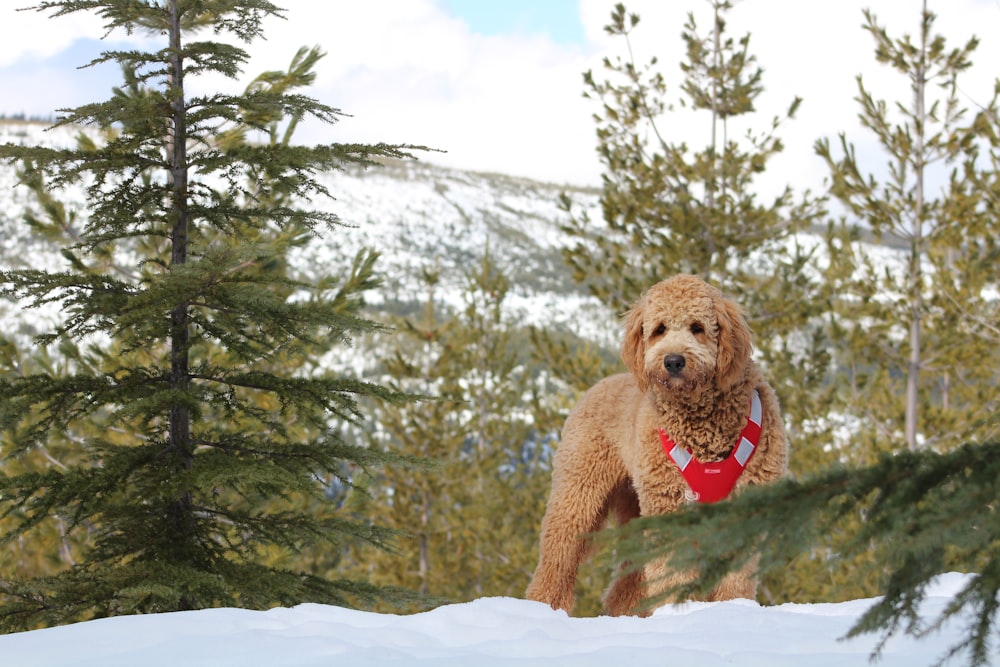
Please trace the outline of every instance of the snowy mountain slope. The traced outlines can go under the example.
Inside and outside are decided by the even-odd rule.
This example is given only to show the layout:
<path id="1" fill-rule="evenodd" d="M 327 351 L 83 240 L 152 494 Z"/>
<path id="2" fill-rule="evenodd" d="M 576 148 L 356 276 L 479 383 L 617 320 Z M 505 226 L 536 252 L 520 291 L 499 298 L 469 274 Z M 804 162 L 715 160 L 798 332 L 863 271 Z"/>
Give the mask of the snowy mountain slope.
<path id="1" fill-rule="evenodd" d="M 600 220 L 599 193 L 502 175 L 475 173 L 446 168 L 422 160 L 391 163 L 363 171 L 358 169 L 321 175 L 320 180 L 335 197 L 308 202 L 317 209 L 337 214 L 344 226 L 327 230 L 293 258 L 295 268 L 306 277 L 346 271 L 357 251 L 368 246 L 382 253 L 377 265 L 384 286 L 368 295 L 369 303 L 396 312 L 413 312 L 427 292 L 419 277 L 426 269 L 439 272 L 440 281 L 435 297 L 459 309 L 467 273 L 476 270 L 487 250 L 510 281 L 513 290 L 504 303 L 514 321 L 567 331 L 614 350 L 620 334 L 617 317 L 573 280 L 560 252 L 573 241 L 559 228 L 568 215 L 558 207 L 559 194 L 569 189 L 576 209 L 588 211 L 592 220 Z M 64 265 L 57 247 L 37 239 L 23 221 L 25 208 L 34 205 L 26 188 L 18 186 L 14 167 L 0 164 L 0 268 L 31 267 L 53 269 Z M 0 141 L 58 147 L 72 146 L 77 130 L 70 127 L 47 131 L 42 123 L 0 121 Z M 901 250 L 888 245 L 863 244 L 876 266 L 903 267 Z M 55 195 L 78 215 L 77 225 L 86 217 L 83 187 L 78 185 Z M 0 303 L 0 314 L 9 324 L 22 314 L 18 307 Z M 791 240 L 809 249 L 821 244 L 818 236 L 806 233 Z M 773 260 L 763 253 L 749 260 L 765 272 Z M 821 251 L 814 258 L 818 267 L 826 260 Z M 36 322 L 40 314 L 30 314 L 29 319 Z"/>
<path id="2" fill-rule="evenodd" d="M 295 264 L 306 276 L 346 270 L 357 251 L 370 246 L 382 253 L 377 266 L 385 285 L 369 301 L 403 311 L 426 294 L 418 278 L 426 268 L 440 272 L 439 298 L 458 308 L 466 273 L 475 270 L 487 250 L 514 286 L 506 304 L 515 316 L 526 323 L 545 322 L 548 326 L 565 327 L 580 335 L 609 345 L 618 334 L 614 316 L 573 281 L 560 255 L 566 240 L 558 225 L 565 214 L 556 205 L 563 187 L 500 175 L 473 173 L 439 167 L 423 161 L 389 163 L 382 167 L 325 174 L 319 179 L 336 198 L 310 201 L 317 209 L 335 213 L 345 225 L 325 232 L 299 253 Z M 36 238 L 22 220 L 26 207 L 34 205 L 26 188 L 17 186 L 15 168 L 0 164 L 0 267 L 11 268 L 27 266 L 55 269 L 63 265 L 57 248 Z M 73 145 L 76 130 L 67 127 L 48 131 L 39 123 L 0 122 L 0 142 L 60 147 Z M 57 198 L 84 216 L 84 193 L 81 186 L 56 193 Z M 578 205 L 597 207 L 597 192 L 573 191 Z"/>
<path id="3" fill-rule="evenodd" d="M 568 239 L 558 226 L 566 214 L 558 209 L 559 186 L 504 176 L 459 171 L 411 161 L 360 171 L 325 175 L 324 182 L 337 197 L 332 203 L 313 202 L 334 211 L 353 229 L 331 232 L 302 252 L 302 267 L 324 263 L 343 267 L 360 247 L 372 247 L 381 251 L 380 265 L 386 279 L 382 294 L 374 297 L 399 304 L 423 298 L 425 289 L 417 280 L 424 269 L 440 272 L 442 299 L 458 308 L 466 274 L 475 271 L 487 251 L 510 280 L 512 288 L 507 304 L 526 324 L 544 323 L 548 326 L 563 327 L 585 337 L 609 344 L 618 334 L 614 316 L 573 281 L 560 253 Z M 578 192 L 574 194 L 584 206 L 597 207 L 596 192 Z"/>

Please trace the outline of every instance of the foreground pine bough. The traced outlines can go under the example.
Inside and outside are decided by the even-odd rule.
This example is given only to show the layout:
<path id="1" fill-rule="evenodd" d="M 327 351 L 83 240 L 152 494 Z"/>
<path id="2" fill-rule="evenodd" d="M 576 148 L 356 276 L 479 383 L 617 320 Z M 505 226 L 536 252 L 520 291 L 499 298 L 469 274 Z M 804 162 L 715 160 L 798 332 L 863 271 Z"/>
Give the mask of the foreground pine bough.
<path id="1" fill-rule="evenodd" d="M 996 503 L 996 484 L 1000 476 L 1000 443 L 966 444 L 942 455 L 929 450 L 882 456 L 874 465 L 858 468 L 838 468 L 800 481 L 787 479 L 771 486 L 752 488 L 732 500 L 713 505 L 690 506 L 680 513 L 637 519 L 614 535 L 621 558 L 638 563 L 668 556 L 674 567 L 698 569 L 702 577 L 669 592 L 683 596 L 707 592 L 728 572 L 744 566 L 750 553 L 759 553 L 761 575 L 784 568 L 792 558 L 815 547 L 824 535 L 841 528 L 845 521 L 862 513 L 861 528 L 841 553 L 830 555 L 843 560 L 875 548 L 883 594 L 851 629 L 850 636 L 872 632 L 883 632 L 878 651 L 898 631 L 924 637 L 961 612 L 972 616 L 968 636 L 953 647 L 949 656 L 967 651 L 974 666 L 990 662 L 990 639 L 994 632 L 1000 592 L 1000 518 Z M 938 617 L 925 623 L 917 613 L 932 578 L 948 571 L 975 572 Z"/>

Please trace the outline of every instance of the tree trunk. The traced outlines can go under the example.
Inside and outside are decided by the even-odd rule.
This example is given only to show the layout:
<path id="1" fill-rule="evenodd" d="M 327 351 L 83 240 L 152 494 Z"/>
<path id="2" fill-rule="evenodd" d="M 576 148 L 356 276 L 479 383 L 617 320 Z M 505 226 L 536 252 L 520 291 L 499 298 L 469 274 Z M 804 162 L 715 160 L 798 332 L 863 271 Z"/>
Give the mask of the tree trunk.
<path id="1" fill-rule="evenodd" d="M 927 10 L 925 0 L 923 6 L 920 59 L 914 79 L 914 112 L 918 125 L 915 134 L 915 210 L 911 229 L 910 290 L 911 318 L 909 336 L 910 347 L 907 374 L 905 420 L 905 436 L 908 448 L 912 451 L 917 449 L 918 414 L 919 410 L 919 375 L 921 364 L 921 351 L 922 277 L 921 264 L 923 252 L 924 194 L 924 137 L 926 118 L 924 104 L 926 71 L 927 33 L 925 17 Z"/>
<path id="2" fill-rule="evenodd" d="M 187 170 L 186 112 L 184 94 L 184 65 L 181 49 L 181 24 L 178 0 L 168 0 L 170 55 L 169 85 L 168 89 L 171 96 L 171 122 L 172 132 L 167 138 L 167 146 L 171 192 L 171 249 L 171 269 L 186 264 L 188 248 L 188 234 L 189 216 L 187 208 L 188 175 Z M 171 390 L 185 394 L 190 387 L 188 302 L 175 304 L 171 312 L 170 359 L 171 363 L 170 380 Z M 170 408 L 169 423 L 170 447 L 177 461 L 178 472 L 182 474 L 193 469 L 193 450 L 191 438 L 191 418 L 189 408 L 182 402 L 177 402 Z M 181 550 L 189 544 L 194 531 L 193 500 L 190 491 L 185 491 L 174 501 L 173 514 L 174 526 Z M 195 608 L 194 601 L 182 599 L 179 605 L 181 609 Z"/>

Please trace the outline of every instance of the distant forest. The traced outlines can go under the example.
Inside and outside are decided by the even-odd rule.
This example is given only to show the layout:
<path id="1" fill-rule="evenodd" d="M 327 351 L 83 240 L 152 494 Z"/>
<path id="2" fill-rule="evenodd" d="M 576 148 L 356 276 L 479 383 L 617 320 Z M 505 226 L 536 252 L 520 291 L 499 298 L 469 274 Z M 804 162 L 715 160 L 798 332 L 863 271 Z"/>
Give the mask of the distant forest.
<path id="1" fill-rule="evenodd" d="M 25 122 L 37 122 L 52 123 L 56 119 L 51 115 L 48 116 L 30 115 L 21 112 L 12 114 L 4 113 L 0 113 L 0 121 Z"/>

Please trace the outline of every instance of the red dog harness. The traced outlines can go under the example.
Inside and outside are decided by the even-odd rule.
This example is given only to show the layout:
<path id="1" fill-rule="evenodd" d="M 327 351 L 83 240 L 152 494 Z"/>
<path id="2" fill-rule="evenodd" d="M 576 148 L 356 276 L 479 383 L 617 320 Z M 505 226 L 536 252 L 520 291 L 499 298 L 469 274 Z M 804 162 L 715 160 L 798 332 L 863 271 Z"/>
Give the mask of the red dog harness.
<path id="1" fill-rule="evenodd" d="M 660 428 L 659 433 L 663 449 L 668 456 L 678 467 L 691 490 L 696 501 L 704 503 L 715 503 L 725 498 L 730 494 L 747 463 L 755 452 L 761 432 L 762 409 L 758 392 L 754 389 L 750 413 L 735 448 L 727 458 L 719 462 L 703 463 L 695 459 L 691 451 L 677 444 Z"/>

